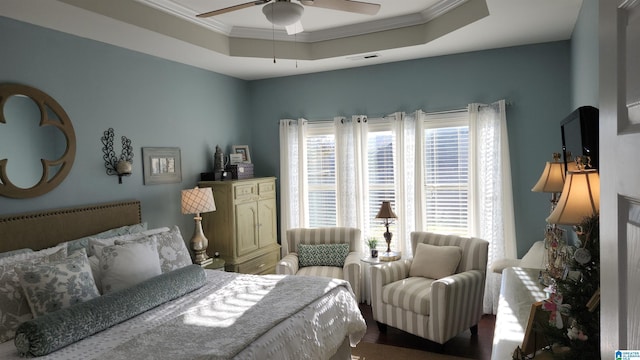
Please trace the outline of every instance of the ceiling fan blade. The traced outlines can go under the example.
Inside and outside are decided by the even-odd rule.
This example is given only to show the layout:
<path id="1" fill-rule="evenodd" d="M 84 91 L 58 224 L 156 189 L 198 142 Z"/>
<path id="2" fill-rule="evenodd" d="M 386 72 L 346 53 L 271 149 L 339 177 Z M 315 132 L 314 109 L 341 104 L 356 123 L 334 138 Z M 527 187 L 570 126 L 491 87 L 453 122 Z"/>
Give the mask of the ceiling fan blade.
<path id="1" fill-rule="evenodd" d="M 301 33 L 304 31 L 301 21 L 297 21 L 297 22 L 291 25 L 286 26 L 285 28 L 287 32 L 288 35 L 292 35 L 296 34 Z"/>
<path id="2" fill-rule="evenodd" d="M 209 17 L 226 13 L 234 11 L 253 6 L 265 4 L 272 0 L 257 0 L 255 1 L 249 2 L 237 5 L 232 6 L 217 10 L 207 12 L 196 15 L 196 17 L 203 18 Z"/>
<path id="3" fill-rule="evenodd" d="M 316 0 L 312 1 L 306 0 L 301 0 L 301 4 L 302 3 L 307 6 L 311 6 L 321 8 L 350 12 L 368 15 L 373 15 L 377 14 L 380 8 L 380 4 L 371 3 L 358 1 L 346 0 Z"/>

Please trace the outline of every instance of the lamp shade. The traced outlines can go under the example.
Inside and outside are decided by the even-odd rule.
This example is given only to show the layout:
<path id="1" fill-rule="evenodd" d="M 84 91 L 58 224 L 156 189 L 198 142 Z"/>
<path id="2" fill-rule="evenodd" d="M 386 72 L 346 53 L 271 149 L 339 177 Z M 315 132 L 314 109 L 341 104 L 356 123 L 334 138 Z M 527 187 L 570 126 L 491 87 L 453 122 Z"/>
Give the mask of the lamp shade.
<path id="1" fill-rule="evenodd" d="M 376 214 L 376 218 L 380 219 L 397 218 L 396 214 L 394 213 L 392 209 L 389 201 L 383 201 L 379 211 L 377 215 Z"/>
<path id="2" fill-rule="evenodd" d="M 262 10 L 268 21 L 269 21 L 275 25 L 284 26 L 292 25 L 300 20 L 304 10 L 303 6 L 287 1 L 275 1 L 264 6 Z"/>
<path id="3" fill-rule="evenodd" d="M 201 188 L 196 187 L 193 189 L 182 190 L 181 195 L 181 209 L 183 214 L 196 214 L 214 211 L 216 210 L 215 204 L 211 187 Z"/>
<path id="4" fill-rule="evenodd" d="M 565 175 L 564 164 L 560 162 L 546 162 L 546 165 L 538 181 L 530 191 L 536 192 L 559 193 L 562 191 L 565 180 Z"/>
<path id="5" fill-rule="evenodd" d="M 563 187 L 561 196 L 555 209 L 546 220 L 550 223 L 554 224 L 569 225 L 576 225 L 581 223 L 585 217 L 598 213 L 599 209 L 600 182 L 597 170 L 583 170 L 585 171 L 568 172 L 567 178 Z"/>

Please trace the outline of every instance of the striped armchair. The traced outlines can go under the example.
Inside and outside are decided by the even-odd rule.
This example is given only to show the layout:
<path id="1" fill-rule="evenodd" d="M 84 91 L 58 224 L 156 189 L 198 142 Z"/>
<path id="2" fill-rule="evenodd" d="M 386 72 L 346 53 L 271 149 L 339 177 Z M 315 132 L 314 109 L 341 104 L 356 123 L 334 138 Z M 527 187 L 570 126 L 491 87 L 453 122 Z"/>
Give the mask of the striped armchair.
<path id="1" fill-rule="evenodd" d="M 444 343 L 469 328 L 473 334 L 477 334 L 477 325 L 482 314 L 482 310 L 488 251 L 488 242 L 480 239 L 421 232 L 411 232 L 411 242 L 414 255 L 419 242 L 438 246 L 458 246 L 462 248 L 462 255 L 455 274 L 436 280 L 423 277 L 408 277 L 413 259 L 399 261 L 371 268 L 372 285 L 372 305 L 373 317 L 377 322 L 382 331 L 389 325 L 440 344 Z"/>
<path id="2" fill-rule="evenodd" d="M 356 228 L 338 227 L 329 227 L 325 228 L 302 228 L 290 229 L 286 231 L 286 239 L 290 253 L 283 257 L 277 264 L 276 269 L 276 274 L 318 276 L 329 277 L 347 280 L 350 284 L 355 295 L 358 300 L 360 299 L 360 290 L 361 268 L 360 261 L 362 249 L 361 230 Z M 310 245 L 325 244 L 341 244 L 343 243 L 349 244 L 349 253 L 342 268 L 333 266 L 313 266 L 299 267 L 298 254 L 297 255 L 298 244 L 306 244 Z"/>

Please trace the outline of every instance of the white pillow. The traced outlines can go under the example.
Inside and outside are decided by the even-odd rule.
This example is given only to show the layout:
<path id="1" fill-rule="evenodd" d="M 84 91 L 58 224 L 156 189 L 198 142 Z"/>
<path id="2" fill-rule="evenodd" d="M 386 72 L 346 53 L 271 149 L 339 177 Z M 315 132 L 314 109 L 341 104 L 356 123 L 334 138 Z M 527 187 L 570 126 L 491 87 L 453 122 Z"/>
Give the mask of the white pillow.
<path id="1" fill-rule="evenodd" d="M 432 279 L 440 279 L 454 274 L 460 261 L 462 254 L 462 249 L 457 246 L 436 246 L 423 243 L 419 243 L 416 248 L 416 252 L 412 261 L 409 273 L 410 277 L 424 277 Z"/>
<path id="2" fill-rule="evenodd" d="M 131 241 L 144 238 L 150 235 L 152 235 L 170 231 L 169 227 L 161 227 L 142 231 L 137 233 L 121 235 L 107 238 L 95 238 L 93 237 L 89 238 L 89 256 L 98 255 L 99 251 L 100 253 L 104 247 L 114 245 L 116 241 Z"/>
<path id="3" fill-rule="evenodd" d="M 89 262 L 93 277 L 96 284 L 97 289 L 102 293 L 102 286 L 100 281 L 99 260 L 96 255 L 88 257 Z"/>
<path id="4" fill-rule="evenodd" d="M 100 296 L 95 284 L 85 249 L 83 248 L 65 259 L 53 262 L 17 266 L 16 271 L 30 307 L 32 314 L 36 317 L 86 301 Z"/>
<path id="5" fill-rule="evenodd" d="M 105 294 L 129 287 L 148 279 L 161 274 L 161 271 L 156 240 L 153 238 L 149 238 L 144 241 L 128 242 L 104 247 L 98 257 L 99 261 L 100 281 L 102 288 L 102 293 Z"/>

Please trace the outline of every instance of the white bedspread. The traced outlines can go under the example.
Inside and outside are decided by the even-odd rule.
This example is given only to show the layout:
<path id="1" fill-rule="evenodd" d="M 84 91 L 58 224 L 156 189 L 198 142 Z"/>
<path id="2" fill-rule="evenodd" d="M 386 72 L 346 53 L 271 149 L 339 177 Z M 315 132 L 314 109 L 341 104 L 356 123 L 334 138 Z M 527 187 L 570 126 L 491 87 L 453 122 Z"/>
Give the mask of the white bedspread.
<path id="1" fill-rule="evenodd" d="M 238 330 L 233 328 L 236 323 L 246 323 L 246 314 L 252 314 L 255 310 L 254 305 L 267 295 L 267 290 L 283 277 L 276 275 L 258 276 L 212 271 L 207 271 L 207 284 L 202 288 L 188 295 L 155 308 L 127 321 L 46 356 L 41 359 L 89 359 L 110 358 L 118 352 L 125 353 L 135 339 L 162 331 L 163 324 L 169 324 L 178 320 L 192 324 L 203 334 L 210 334 L 212 339 L 217 339 L 217 346 L 225 347 L 226 338 L 230 344 L 235 343 Z M 338 286 L 322 297 L 301 309 L 259 337 L 240 352 L 232 351 L 235 359 L 329 359 L 348 335 L 353 347 L 361 339 L 367 328 L 359 311 L 357 303 L 347 288 Z M 157 359 L 162 355 L 172 359 L 215 358 L 210 344 L 193 343 L 186 338 L 174 338 L 159 353 L 147 352 L 148 359 Z M 17 354 L 13 341 L 0 344 L 0 359 L 21 359 Z M 247 292 L 247 288 L 254 289 Z"/>

